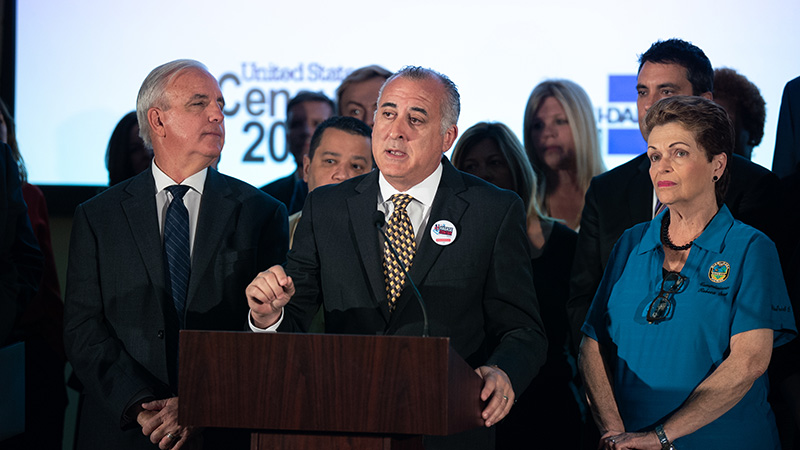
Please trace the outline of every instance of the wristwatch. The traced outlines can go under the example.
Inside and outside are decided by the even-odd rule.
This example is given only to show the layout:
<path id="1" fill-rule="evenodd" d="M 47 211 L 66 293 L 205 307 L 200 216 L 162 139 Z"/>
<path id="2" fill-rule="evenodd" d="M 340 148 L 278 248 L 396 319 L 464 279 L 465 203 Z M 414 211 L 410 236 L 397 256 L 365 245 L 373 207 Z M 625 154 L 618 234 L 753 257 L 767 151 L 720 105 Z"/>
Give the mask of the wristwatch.
<path id="1" fill-rule="evenodd" d="M 675 448 L 669 440 L 666 435 L 663 428 L 663 424 L 655 426 L 655 433 L 661 444 L 661 450 L 675 450 Z"/>

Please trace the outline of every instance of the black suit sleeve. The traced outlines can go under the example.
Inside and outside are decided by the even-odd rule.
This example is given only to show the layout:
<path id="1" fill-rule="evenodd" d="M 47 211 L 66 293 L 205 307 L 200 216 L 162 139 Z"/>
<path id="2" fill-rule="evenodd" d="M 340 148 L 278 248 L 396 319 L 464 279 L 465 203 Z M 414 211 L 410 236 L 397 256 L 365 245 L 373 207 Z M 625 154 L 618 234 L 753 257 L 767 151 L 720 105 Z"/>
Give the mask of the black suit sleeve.
<path id="1" fill-rule="evenodd" d="M 321 270 L 316 236 L 314 232 L 314 202 L 311 198 L 316 193 L 309 193 L 309 200 L 305 202 L 303 213 L 298 222 L 294 236 L 314 237 L 313 238 L 295 239 L 286 265 L 286 270 L 292 277 L 297 292 L 286 306 L 286 313 L 278 331 L 285 332 L 307 332 L 316 313 L 322 301 Z M 350 261 L 342 261 L 343 264 L 352 264 Z"/>
<path id="2" fill-rule="evenodd" d="M 274 265 L 285 263 L 288 250 L 289 234 L 289 228 L 287 210 L 284 205 L 271 202 L 269 203 L 274 204 L 274 209 L 269 219 L 265 221 L 260 230 L 261 235 L 259 240 L 258 257 L 258 268 L 268 268 Z"/>
<path id="3" fill-rule="evenodd" d="M 725 201 L 735 219 L 739 220 L 758 229 L 775 241 L 778 231 L 777 226 L 781 221 L 777 215 L 782 206 L 782 191 L 779 178 L 770 171 L 735 154 L 730 168 L 731 180 Z"/>
<path id="4" fill-rule="evenodd" d="M 77 208 L 74 218 L 70 242 L 65 300 L 65 345 L 69 359 L 75 368 L 80 370 L 80 378 L 86 389 L 94 393 L 96 398 L 103 399 L 108 411 L 120 417 L 120 426 L 127 426 L 130 419 L 125 417 L 126 408 L 138 398 L 153 397 L 157 392 L 169 391 L 169 387 L 160 381 L 130 355 L 107 321 L 100 274 L 98 251 L 98 238 L 82 205 Z"/>
<path id="5" fill-rule="evenodd" d="M 800 162 L 800 77 L 787 83 L 784 89 L 779 114 L 772 170 L 776 175 L 782 179 L 798 171 L 798 166 Z"/>

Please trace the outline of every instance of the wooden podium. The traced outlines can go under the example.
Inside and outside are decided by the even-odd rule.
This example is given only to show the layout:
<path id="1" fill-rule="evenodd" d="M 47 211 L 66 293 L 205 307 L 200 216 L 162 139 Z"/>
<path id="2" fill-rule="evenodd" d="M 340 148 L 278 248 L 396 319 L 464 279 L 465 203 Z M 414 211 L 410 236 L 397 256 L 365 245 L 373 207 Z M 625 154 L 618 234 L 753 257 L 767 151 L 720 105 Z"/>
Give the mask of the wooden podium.
<path id="1" fill-rule="evenodd" d="M 181 331 L 180 338 L 179 420 L 182 424 L 193 426 L 252 429 L 251 449 L 381 449 L 422 449 L 422 435 L 447 435 L 482 426 L 480 392 L 483 380 L 449 347 L 449 338 L 431 338 L 388 336 Z"/>

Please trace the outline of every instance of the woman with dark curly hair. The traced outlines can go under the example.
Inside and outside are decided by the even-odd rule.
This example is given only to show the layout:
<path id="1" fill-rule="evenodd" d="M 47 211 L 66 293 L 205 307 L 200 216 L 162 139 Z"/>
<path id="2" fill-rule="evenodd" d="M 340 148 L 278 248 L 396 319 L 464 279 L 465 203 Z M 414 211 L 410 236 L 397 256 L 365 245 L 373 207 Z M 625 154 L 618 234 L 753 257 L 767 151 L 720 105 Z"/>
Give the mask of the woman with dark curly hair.
<path id="1" fill-rule="evenodd" d="M 724 108 L 728 114 L 734 126 L 735 136 L 735 144 L 733 153 L 751 159 L 753 149 L 760 144 L 764 134 L 764 127 L 766 115 L 765 102 L 757 86 L 751 82 L 744 76 L 729 68 L 722 68 L 714 70 L 714 101 Z"/>

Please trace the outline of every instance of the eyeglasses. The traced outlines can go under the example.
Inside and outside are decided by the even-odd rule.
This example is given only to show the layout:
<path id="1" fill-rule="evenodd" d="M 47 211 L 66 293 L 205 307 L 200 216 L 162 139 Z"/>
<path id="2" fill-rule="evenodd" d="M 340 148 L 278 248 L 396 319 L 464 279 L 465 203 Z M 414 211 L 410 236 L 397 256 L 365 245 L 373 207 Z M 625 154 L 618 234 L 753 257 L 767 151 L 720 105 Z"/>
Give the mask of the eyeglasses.
<path id="1" fill-rule="evenodd" d="M 652 301 L 648 309 L 647 318 L 647 322 L 651 324 L 661 322 L 672 318 L 672 311 L 674 304 L 669 294 L 675 294 L 679 292 L 686 278 L 677 272 L 668 272 L 664 278 L 661 285 L 660 291 L 656 298 Z"/>

